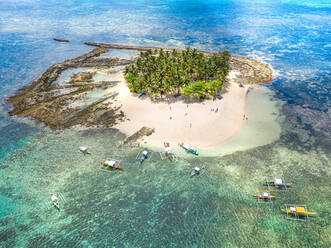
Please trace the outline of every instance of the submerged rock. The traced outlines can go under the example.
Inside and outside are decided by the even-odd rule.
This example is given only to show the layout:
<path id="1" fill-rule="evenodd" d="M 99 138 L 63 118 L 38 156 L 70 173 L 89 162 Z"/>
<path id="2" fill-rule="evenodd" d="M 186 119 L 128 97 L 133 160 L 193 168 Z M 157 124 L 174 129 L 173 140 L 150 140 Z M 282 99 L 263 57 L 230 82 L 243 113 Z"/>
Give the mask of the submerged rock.
<path id="1" fill-rule="evenodd" d="M 143 127 L 138 131 L 136 132 L 132 135 L 126 138 L 123 143 L 124 145 L 128 144 L 132 144 L 136 142 L 140 139 L 145 136 L 149 136 L 155 132 L 155 129 L 153 128 Z"/>

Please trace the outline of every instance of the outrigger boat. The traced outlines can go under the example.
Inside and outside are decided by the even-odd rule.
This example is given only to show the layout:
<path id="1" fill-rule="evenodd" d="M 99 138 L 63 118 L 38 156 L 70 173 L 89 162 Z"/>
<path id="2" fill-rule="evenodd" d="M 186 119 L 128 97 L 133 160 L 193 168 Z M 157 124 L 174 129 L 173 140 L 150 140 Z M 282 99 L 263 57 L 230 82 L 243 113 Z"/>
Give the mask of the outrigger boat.
<path id="1" fill-rule="evenodd" d="M 198 155 L 198 153 L 196 147 L 193 146 L 189 144 L 179 143 L 178 145 L 188 152 L 194 154 L 194 155 Z"/>
<path id="2" fill-rule="evenodd" d="M 285 204 L 285 208 L 281 209 L 282 212 L 287 214 L 287 219 L 304 220 L 302 217 L 306 217 L 307 218 L 316 214 L 315 212 L 310 212 L 305 205 L 287 204 Z M 288 216 L 291 215 L 292 217 L 292 218 Z"/>
<path id="3" fill-rule="evenodd" d="M 268 200 L 275 199 L 276 197 L 272 195 L 267 191 L 260 191 L 256 194 L 252 196 L 258 200 Z"/>
<path id="4" fill-rule="evenodd" d="M 142 164 L 148 157 L 149 150 L 146 148 L 141 152 L 141 156 L 139 162 L 140 160 L 140 164 Z"/>
<path id="5" fill-rule="evenodd" d="M 54 195 L 56 194 L 50 193 L 50 195 L 52 202 L 57 209 L 60 209 L 60 204 L 59 206 L 58 198 Z"/>
<path id="6" fill-rule="evenodd" d="M 174 155 L 173 154 L 169 143 L 164 142 L 164 147 L 166 156 L 168 157 L 171 162 L 174 158 Z"/>
<path id="7" fill-rule="evenodd" d="M 123 169 L 123 168 L 124 167 L 120 166 L 120 162 L 119 161 L 111 160 L 105 160 L 107 161 L 102 161 L 101 163 L 105 168 L 113 170 L 114 169 L 124 170 Z"/>
<path id="8" fill-rule="evenodd" d="M 88 147 L 81 146 L 80 148 L 79 146 L 79 150 L 85 155 L 86 154 L 90 154 L 89 150 L 88 152 Z"/>
<path id="9" fill-rule="evenodd" d="M 264 181 L 263 185 L 268 186 L 273 186 L 279 188 L 283 188 L 287 189 L 286 188 L 291 186 L 291 183 L 287 183 L 281 178 L 266 177 L 265 182 Z"/>
<path id="10" fill-rule="evenodd" d="M 193 169 L 193 173 L 192 171 L 191 177 L 197 175 L 199 175 L 202 169 L 204 169 L 204 166 L 200 167 L 194 167 Z"/>

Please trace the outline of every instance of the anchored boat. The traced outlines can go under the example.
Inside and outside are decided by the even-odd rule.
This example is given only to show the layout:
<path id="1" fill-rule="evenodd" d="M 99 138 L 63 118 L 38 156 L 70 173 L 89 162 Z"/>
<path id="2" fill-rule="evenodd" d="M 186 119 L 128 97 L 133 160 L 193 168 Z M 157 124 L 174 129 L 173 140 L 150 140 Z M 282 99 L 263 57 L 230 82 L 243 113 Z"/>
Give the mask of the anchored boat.
<path id="1" fill-rule="evenodd" d="M 194 167 L 193 169 L 193 173 L 192 171 L 191 177 L 197 175 L 199 175 L 202 169 L 203 171 L 204 167 L 204 166 L 200 167 Z"/>
<path id="2" fill-rule="evenodd" d="M 55 194 L 51 193 L 50 192 L 50 196 L 53 204 L 57 209 L 60 209 L 60 205 L 58 201 L 58 199 Z"/>
<path id="3" fill-rule="evenodd" d="M 120 166 L 120 162 L 115 160 L 105 160 L 107 161 L 102 161 L 101 163 L 105 168 L 113 170 L 114 169 L 123 170 L 123 168 L 124 167 Z"/>
<path id="4" fill-rule="evenodd" d="M 140 160 L 139 159 L 140 163 L 141 165 L 148 157 L 149 151 L 146 147 L 141 153 Z"/>
<path id="5" fill-rule="evenodd" d="M 287 214 L 287 219 L 301 220 L 305 220 L 310 216 L 312 216 L 316 214 L 315 212 L 308 211 L 308 208 L 304 205 L 289 204 L 285 204 L 285 208 L 282 208 L 281 210 L 282 212 Z"/>
<path id="6" fill-rule="evenodd" d="M 257 199 L 257 200 L 261 200 L 268 201 L 266 200 L 272 201 L 270 200 L 277 198 L 273 195 L 272 195 L 267 191 L 259 191 L 258 193 L 253 195 L 253 197 Z"/>
<path id="7" fill-rule="evenodd" d="M 178 145 L 185 150 L 190 153 L 195 154 L 193 155 L 198 155 L 197 148 L 194 146 L 189 144 L 179 143 Z"/>
<path id="8" fill-rule="evenodd" d="M 164 145 L 165 153 L 169 160 L 172 161 L 174 159 L 174 155 L 173 154 L 169 143 L 164 142 Z"/>
<path id="9" fill-rule="evenodd" d="M 266 177 L 264 182 L 263 185 L 268 186 L 273 186 L 277 188 L 285 189 L 289 187 L 291 187 L 292 184 L 291 183 L 287 183 L 281 178 Z"/>
<path id="10" fill-rule="evenodd" d="M 89 150 L 88 152 L 88 147 L 81 146 L 80 148 L 79 146 L 79 150 L 85 155 L 86 154 L 90 154 Z"/>

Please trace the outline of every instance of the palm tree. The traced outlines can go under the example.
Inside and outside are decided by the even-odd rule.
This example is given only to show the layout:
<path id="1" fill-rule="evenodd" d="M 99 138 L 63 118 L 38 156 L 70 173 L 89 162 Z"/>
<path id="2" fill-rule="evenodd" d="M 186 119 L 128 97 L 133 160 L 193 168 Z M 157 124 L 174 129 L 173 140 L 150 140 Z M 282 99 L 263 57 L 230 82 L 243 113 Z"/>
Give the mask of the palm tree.
<path id="1" fill-rule="evenodd" d="M 189 96 L 204 97 L 208 95 L 215 97 L 216 92 L 226 81 L 226 77 L 229 71 L 229 62 L 230 54 L 226 51 L 217 53 L 209 57 L 195 49 L 187 48 L 179 53 L 175 48 L 171 52 L 161 49 L 149 50 L 140 53 L 134 64 L 126 67 L 124 71 L 127 82 L 131 91 L 138 92 L 147 91 L 151 93 L 151 96 L 160 94 L 167 95 L 180 92 L 184 86 L 184 95 Z"/>

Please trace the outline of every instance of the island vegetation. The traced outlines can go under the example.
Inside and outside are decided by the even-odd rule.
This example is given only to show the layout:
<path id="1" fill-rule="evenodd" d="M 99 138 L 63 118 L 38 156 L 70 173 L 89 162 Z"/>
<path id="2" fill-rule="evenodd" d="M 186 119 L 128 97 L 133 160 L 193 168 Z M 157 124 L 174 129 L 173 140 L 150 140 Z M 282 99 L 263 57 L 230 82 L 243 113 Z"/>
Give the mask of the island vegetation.
<path id="1" fill-rule="evenodd" d="M 125 71 L 125 78 L 128 83 L 130 91 L 136 93 L 146 93 L 152 98 L 162 96 L 177 95 L 181 94 L 189 98 L 198 98 L 203 99 L 209 97 L 216 98 L 217 94 L 222 88 L 225 82 L 230 69 L 229 61 L 230 57 L 229 51 L 224 51 L 207 55 L 195 49 L 187 48 L 184 50 L 180 51 L 174 49 L 171 52 L 160 49 L 142 51 L 133 64 L 126 66 Z"/>

